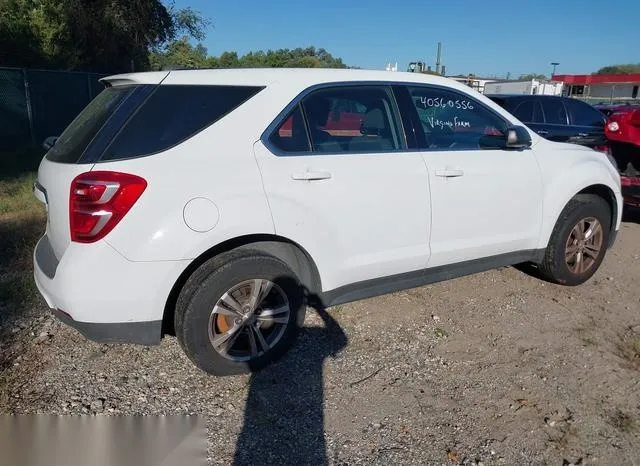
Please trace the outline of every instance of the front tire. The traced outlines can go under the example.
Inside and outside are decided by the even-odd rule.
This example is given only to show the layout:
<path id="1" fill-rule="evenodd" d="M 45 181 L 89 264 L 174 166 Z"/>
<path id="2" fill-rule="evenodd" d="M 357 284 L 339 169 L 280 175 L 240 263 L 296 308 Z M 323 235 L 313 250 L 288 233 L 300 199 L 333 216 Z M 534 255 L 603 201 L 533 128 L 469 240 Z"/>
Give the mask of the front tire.
<path id="1" fill-rule="evenodd" d="M 540 265 L 540 270 L 544 277 L 555 283 L 571 286 L 575 286 L 583 283 L 593 276 L 603 261 L 609 240 L 609 235 L 611 224 L 611 210 L 607 202 L 599 196 L 588 194 L 581 194 L 574 197 L 563 210 L 555 226 L 548 244 L 543 261 Z"/>
<path id="2" fill-rule="evenodd" d="M 183 350 L 193 363 L 205 372 L 216 375 L 230 375 L 257 371 L 281 357 L 294 341 L 299 327 L 303 323 L 305 307 L 302 288 L 294 274 L 286 264 L 278 259 L 257 251 L 233 251 L 207 261 L 187 281 L 177 301 L 174 320 L 177 337 Z"/>

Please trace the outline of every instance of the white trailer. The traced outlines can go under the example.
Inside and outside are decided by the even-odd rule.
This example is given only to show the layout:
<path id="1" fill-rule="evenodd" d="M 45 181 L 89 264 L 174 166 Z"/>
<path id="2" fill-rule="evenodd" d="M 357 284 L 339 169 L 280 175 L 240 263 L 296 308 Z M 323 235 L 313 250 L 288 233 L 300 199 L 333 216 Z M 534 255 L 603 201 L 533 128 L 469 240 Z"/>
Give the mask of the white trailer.
<path id="1" fill-rule="evenodd" d="M 489 82 L 484 85 L 484 94 L 508 94 L 531 95 L 562 95 L 563 83 L 543 80 L 532 79 L 530 80 L 502 81 Z"/>

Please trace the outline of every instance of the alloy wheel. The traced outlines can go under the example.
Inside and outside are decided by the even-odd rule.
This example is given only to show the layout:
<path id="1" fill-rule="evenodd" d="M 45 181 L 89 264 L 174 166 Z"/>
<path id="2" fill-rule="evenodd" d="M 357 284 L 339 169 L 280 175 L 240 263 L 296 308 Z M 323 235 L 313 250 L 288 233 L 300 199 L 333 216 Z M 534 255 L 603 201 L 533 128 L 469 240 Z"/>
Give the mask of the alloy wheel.
<path id="1" fill-rule="evenodd" d="M 289 301 L 286 295 L 278 285 L 266 279 L 253 279 L 244 281 L 236 285 L 223 294 L 214 306 L 209 319 L 209 339 L 215 351 L 225 358 L 236 361 L 247 361 L 259 357 L 277 345 L 284 333 L 290 318 L 291 311 Z"/>
<path id="2" fill-rule="evenodd" d="M 593 267 L 599 257 L 603 244 L 603 231 L 602 226 L 598 219 L 592 217 L 588 217 L 580 220 L 572 229 L 567 240 L 565 250 L 565 262 L 570 272 L 574 274 L 583 274 Z"/>

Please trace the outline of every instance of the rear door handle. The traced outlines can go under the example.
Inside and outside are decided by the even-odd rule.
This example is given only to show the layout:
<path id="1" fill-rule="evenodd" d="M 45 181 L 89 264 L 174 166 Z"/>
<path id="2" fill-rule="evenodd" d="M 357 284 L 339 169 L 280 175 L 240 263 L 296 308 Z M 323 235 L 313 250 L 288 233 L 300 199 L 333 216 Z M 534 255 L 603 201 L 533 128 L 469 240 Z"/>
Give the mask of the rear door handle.
<path id="1" fill-rule="evenodd" d="M 547 131 L 543 130 L 539 130 L 535 132 L 541 136 L 546 136 L 550 133 Z"/>
<path id="2" fill-rule="evenodd" d="M 587 133 L 585 133 L 581 132 L 583 133 L 578 133 L 578 136 L 581 137 L 587 137 L 590 135 Z"/>
<path id="3" fill-rule="evenodd" d="M 464 174 L 463 170 L 457 169 L 440 169 L 435 171 L 435 175 L 439 177 L 451 178 L 452 177 L 459 177 L 464 175 Z"/>
<path id="4" fill-rule="evenodd" d="M 291 175 L 293 180 L 313 181 L 318 180 L 329 179 L 332 177 L 330 172 L 322 171 L 305 171 L 307 172 L 295 173 Z"/>

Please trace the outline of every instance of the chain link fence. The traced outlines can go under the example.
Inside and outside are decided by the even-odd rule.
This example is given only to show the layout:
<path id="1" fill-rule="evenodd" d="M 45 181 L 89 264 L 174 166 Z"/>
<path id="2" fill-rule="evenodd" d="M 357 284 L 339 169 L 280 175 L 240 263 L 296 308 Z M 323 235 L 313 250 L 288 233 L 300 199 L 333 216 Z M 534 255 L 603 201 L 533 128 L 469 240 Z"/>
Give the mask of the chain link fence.
<path id="1" fill-rule="evenodd" d="M 4 153 L 18 152 L 29 148 L 38 147 L 47 136 L 58 136 L 73 119 L 103 88 L 98 80 L 106 75 L 92 73 L 36 70 L 0 67 L 0 156 Z"/>

